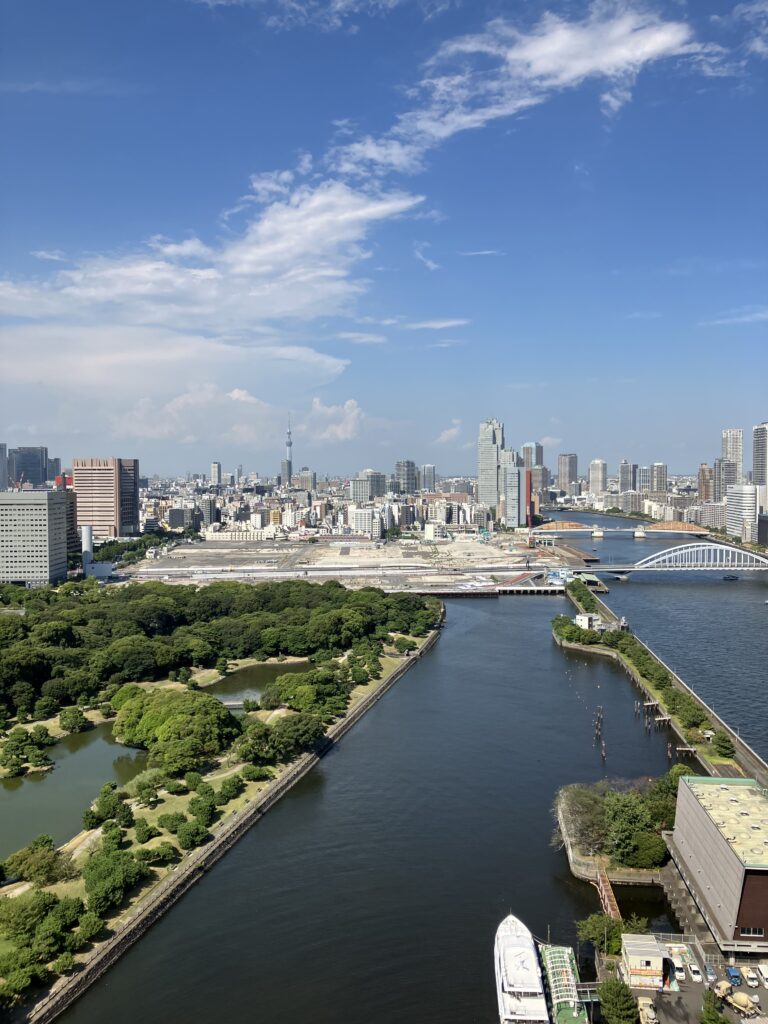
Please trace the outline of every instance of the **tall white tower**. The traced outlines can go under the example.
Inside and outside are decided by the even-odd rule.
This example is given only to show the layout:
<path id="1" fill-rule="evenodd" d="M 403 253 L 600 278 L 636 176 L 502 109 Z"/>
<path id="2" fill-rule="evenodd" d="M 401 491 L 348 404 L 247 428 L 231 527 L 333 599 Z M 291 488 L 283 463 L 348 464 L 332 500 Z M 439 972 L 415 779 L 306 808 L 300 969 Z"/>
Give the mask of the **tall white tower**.
<path id="1" fill-rule="evenodd" d="M 721 457 L 736 464 L 736 483 L 741 484 L 743 477 L 743 430 L 740 428 L 727 428 L 722 430 Z"/>
<path id="2" fill-rule="evenodd" d="M 281 463 L 281 482 L 282 486 L 289 486 L 292 481 L 292 440 L 290 422 L 289 416 L 286 438 L 285 458 Z"/>

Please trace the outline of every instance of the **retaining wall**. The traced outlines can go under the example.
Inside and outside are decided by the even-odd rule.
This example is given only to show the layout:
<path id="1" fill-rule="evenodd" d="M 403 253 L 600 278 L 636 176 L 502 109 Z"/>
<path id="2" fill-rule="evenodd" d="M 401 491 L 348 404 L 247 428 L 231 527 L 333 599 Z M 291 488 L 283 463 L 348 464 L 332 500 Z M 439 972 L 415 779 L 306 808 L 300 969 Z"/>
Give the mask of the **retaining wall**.
<path id="1" fill-rule="evenodd" d="M 191 853 L 142 899 L 131 914 L 117 926 L 109 939 L 99 944 L 93 954 L 77 973 L 57 981 L 47 995 L 15 1019 L 33 1024 L 47 1024 L 55 1019 L 83 994 L 134 943 L 171 907 L 279 800 L 308 772 L 413 665 L 432 649 L 438 638 L 446 613 L 442 607 L 438 626 L 420 649 L 410 656 L 379 686 L 368 694 L 341 720 L 329 729 L 326 742 L 319 754 L 304 754 L 262 792 L 260 796 L 221 825 L 210 842 Z"/>

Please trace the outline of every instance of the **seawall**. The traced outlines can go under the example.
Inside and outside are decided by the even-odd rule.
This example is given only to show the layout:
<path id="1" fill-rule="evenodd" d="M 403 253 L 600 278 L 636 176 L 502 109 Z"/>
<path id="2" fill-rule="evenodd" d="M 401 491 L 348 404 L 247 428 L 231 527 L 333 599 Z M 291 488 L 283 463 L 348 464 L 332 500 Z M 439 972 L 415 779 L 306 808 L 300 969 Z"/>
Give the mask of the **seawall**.
<path id="1" fill-rule="evenodd" d="M 445 618 L 443 606 L 438 624 L 421 647 L 406 659 L 378 686 L 359 701 L 344 718 L 331 727 L 319 752 L 303 755 L 292 764 L 251 803 L 242 810 L 234 813 L 216 832 L 212 840 L 185 857 L 183 861 L 139 901 L 130 915 L 115 928 L 112 935 L 98 946 L 78 972 L 56 982 L 48 994 L 28 1009 L 19 1008 L 14 1019 L 32 1024 L 48 1024 L 72 1005 L 99 978 L 168 910 L 272 807 L 331 750 L 336 743 L 436 644 Z"/>

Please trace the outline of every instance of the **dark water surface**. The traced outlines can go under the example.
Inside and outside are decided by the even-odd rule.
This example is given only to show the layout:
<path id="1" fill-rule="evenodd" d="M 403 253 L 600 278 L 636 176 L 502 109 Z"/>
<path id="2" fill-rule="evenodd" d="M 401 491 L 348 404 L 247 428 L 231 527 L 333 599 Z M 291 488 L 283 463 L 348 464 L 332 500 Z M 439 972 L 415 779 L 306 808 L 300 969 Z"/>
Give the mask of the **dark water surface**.
<path id="1" fill-rule="evenodd" d="M 721 573 L 638 573 L 632 573 L 627 583 L 606 579 L 611 592 L 605 599 L 613 610 L 626 616 L 633 630 L 763 756 L 768 759 L 768 604 L 768 572 L 741 572 L 738 582 L 723 581 Z M 600 557 L 600 565 L 635 562 L 648 555 L 687 541 L 681 535 L 657 536 L 638 541 L 625 534 L 610 535 L 607 531 L 612 526 L 635 526 L 637 522 L 606 516 L 566 513 L 565 518 L 603 525 L 607 533 L 602 540 L 580 534 L 580 539 L 569 538 L 568 544 Z"/>
<path id="2" fill-rule="evenodd" d="M 575 943 L 574 920 L 599 908 L 595 890 L 571 877 L 564 854 L 551 848 L 552 804 L 556 789 L 566 782 L 597 780 L 605 773 L 592 741 L 594 708 L 604 705 L 609 774 L 634 778 L 666 770 L 666 737 L 644 733 L 633 713 L 635 693 L 625 675 L 612 664 L 560 652 L 551 640 L 549 618 L 567 607 L 560 597 L 449 600 L 446 626 L 438 644 L 363 719 L 361 723 L 63 1018 L 69 1024 L 205 1021 L 334 1024 L 341 1022 L 440 1024 L 495 1021 L 497 1014 L 491 950 L 496 924 L 511 910 L 523 918 L 537 935 Z M 663 914 L 663 902 L 649 899 L 652 916 Z"/>

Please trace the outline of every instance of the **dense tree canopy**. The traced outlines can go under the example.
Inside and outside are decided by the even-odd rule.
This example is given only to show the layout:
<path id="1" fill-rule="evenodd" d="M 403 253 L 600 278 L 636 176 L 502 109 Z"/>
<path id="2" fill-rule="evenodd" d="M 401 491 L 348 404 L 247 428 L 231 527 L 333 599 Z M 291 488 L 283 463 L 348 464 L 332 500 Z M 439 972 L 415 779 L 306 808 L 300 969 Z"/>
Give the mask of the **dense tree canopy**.
<path id="1" fill-rule="evenodd" d="M 40 697 L 51 698 L 40 712 L 98 695 L 105 687 L 158 679 L 183 668 L 213 666 L 219 661 L 248 657 L 337 655 L 368 638 L 382 638 L 392 631 L 422 636 L 435 624 L 439 611 L 438 601 L 411 594 L 387 595 L 373 587 L 353 592 L 333 581 L 318 585 L 299 580 L 255 585 L 224 582 L 202 587 L 149 583 L 101 589 L 92 581 L 34 590 L 0 585 L 0 605 L 24 606 L 25 616 L 0 615 L 0 714 L 33 715 Z"/>

